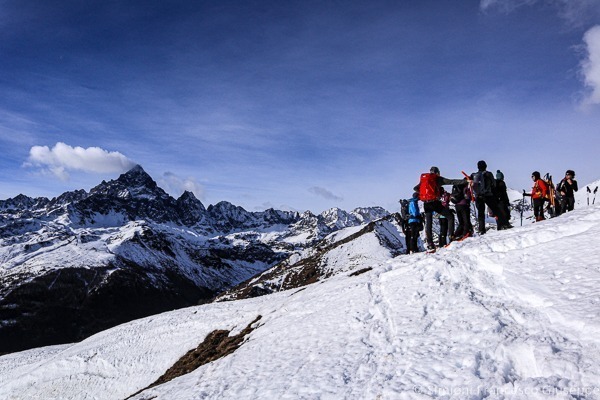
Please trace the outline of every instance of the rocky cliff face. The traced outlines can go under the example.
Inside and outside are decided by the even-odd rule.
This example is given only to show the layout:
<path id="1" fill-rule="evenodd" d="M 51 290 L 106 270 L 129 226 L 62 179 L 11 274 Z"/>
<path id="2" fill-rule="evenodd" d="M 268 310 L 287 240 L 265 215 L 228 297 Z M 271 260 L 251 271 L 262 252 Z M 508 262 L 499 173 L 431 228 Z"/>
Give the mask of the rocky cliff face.
<path id="1" fill-rule="evenodd" d="M 226 201 L 206 207 L 189 191 L 176 199 L 167 194 L 139 165 L 115 180 L 103 182 L 89 191 L 81 190 L 65 193 L 53 199 L 33 198 L 22 195 L 0 202 L 0 353 L 21 350 L 37 346 L 77 341 L 99 331 L 126 321 L 175 308 L 208 301 L 220 293 L 310 248 L 332 233 L 350 226 L 357 226 L 387 215 L 385 210 L 378 208 L 359 209 L 349 213 L 336 208 L 319 215 L 279 211 L 249 212 Z"/>

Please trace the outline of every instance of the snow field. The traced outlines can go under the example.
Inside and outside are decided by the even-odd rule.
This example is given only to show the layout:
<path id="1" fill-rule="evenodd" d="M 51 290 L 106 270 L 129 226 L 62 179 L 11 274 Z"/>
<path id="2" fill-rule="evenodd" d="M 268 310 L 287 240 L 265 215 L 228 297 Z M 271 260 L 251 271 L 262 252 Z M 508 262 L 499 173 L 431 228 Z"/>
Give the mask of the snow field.
<path id="1" fill-rule="evenodd" d="M 135 399 L 425 399 L 600 399 L 600 248 L 600 206 L 579 209 L 555 219 L 456 242 L 434 254 L 392 257 L 367 235 L 352 246 L 341 246 L 327 256 L 343 273 L 306 287 L 248 300 L 210 304 L 167 313 L 121 325 L 73 345 L 39 349 L 0 357 L 0 399 L 122 399 L 152 383 L 188 350 L 196 347 L 214 329 L 232 329 L 233 335 L 261 314 L 257 327 L 236 352 L 167 383 L 140 393 Z M 360 259 L 355 269 L 373 267 L 368 273 L 349 278 L 347 263 Z"/>

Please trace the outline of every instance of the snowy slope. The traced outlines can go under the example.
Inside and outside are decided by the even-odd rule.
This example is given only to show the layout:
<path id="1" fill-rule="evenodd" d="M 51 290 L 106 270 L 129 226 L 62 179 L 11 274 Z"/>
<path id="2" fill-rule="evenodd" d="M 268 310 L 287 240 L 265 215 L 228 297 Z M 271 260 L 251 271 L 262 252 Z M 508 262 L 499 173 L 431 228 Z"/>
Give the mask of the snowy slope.
<path id="1" fill-rule="evenodd" d="M 0 357 L 0 399 L 123 399 L 152 383 L 182 356 L 200 343 L 215 329 L 231 330 L 232 336 L 262 315 L 239 350 L 171 381 L 140 393 L 135 399 L 402 399 L 600 399 L 600 271 L 598 241 L 600 234 L 600 206 L 580 208 L 559 218 L 457 242 L 433 255 L 420 254 L 370 261 L 362 266 L 374 269 L 353 277 L 345 271 L 317 284 L 252 299 L 211 304 L 170 312 L 118 326 L 76 344 L 37 349 Z"/>

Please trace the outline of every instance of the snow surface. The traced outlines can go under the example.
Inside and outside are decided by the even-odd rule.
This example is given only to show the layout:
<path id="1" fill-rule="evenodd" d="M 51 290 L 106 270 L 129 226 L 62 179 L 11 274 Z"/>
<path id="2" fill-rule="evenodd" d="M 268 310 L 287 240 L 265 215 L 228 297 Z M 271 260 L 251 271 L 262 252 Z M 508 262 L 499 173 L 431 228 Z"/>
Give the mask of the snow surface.
<path id="1" fill-rule="evenodd" d="M 600 234 L 600 206 L 583 207 L 557 218 L 454 243 L 432 255 L 385 256 L 378 243 L 363 240 L 359 248 L 363 255 L 371 242 L 373 257 L 365 259 L 363 266 L 374 269 L 352 278 L 347 271 L 305 288 L 247 300 L 211 304 L 179 310 L 127 323 L 100 333 L 78 344 L 37 349 L 0 357 L 0 399 L 123 399 L 152 383 L 189 350 L 196 347 L 214 329 L 228 329 L 235 335 L 259 315 L 263 317 L 237 352 L 203 366 L 193 372 L 139 394 L 134 399 L 432 399 L 600 399 L 600 267 L 598 246 Z"/>

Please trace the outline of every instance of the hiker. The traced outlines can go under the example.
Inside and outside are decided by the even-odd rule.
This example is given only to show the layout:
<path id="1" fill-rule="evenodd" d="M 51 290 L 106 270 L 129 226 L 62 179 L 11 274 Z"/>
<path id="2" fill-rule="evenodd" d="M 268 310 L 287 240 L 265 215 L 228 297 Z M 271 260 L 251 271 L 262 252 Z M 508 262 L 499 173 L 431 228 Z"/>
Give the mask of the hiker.
<path id="1" fill-rule="evenodd" d="M 444 185 L 454 185 L 462 183 L 463 179 L 448 179 L 441 176 L 439 168 L 434 166 L 430 168 L 430 172 L 421 174 L 419 185 L 414 186 L 414 190 L 419 193 L 419 199 L 424 202 L 425 225 L 427 248 L 428 252 L 434 252 L 436 248 L 433 241 L 432 224 L 433 212 L 436 212 L 448 218 L 449 231 L 454 232 L 454 219 L 450 209 L 444 207 L 440 200 L 440 188 Z"/>
<path id="2" fill-rule="evenodd" d="M 560 182 L 557 187 L 557 193 L 560 193 L 560 197 L 561 201 L 560 203 L 562 212 L 573 211 L 575 202 L 574 193 L 578 191 L 578 185 L 575 179 L 575 172 L 572 170 L 567 170 L 564 178 Z"/>
<path id="3" fill-rule="evenodd" d="M 472 195 L 469 186 L 467 178 L 464 178 L 463 183 L 453 186 L 450 201 L 454 203 L 458 221 L 458 226 L 453 234 L 453 240 L 461 240 L 473 235 L 473 228 L 470 217 L 471 199 Z"/>
<path id="4" fill-rule="evenodd" d="M 408 226 L 405 233 L 407 250 L 407 254 L 411 254 L 419 252 L 418 243 L 419 233 L 422 229 L 422 217 L 420 212 L 418 203 L 419 199 L 419 193 L 415 192 L 412 197 L 409 201 L 408 206 Z"/>
<path id="5" fill-rule="evenodd" d="M 504 211 L 499 207 L 496 195 L 496 181 L 492 173 L 487 170 L 487 163 L 482 160 L 477 163 L 478 172 L 471 174 L 471 183 L 477 211 L 478 223 L 478 228 L 480 235 L 486 234 L 485 219 L 485 209 L 487 205 L 496 218 L 497 226 L 497 230 L 507 229 L 512 227 L 508 222 L 508 218 Z"/>
<path id="6" fill-rule="evenodd" d="M 504 180 L 504 174 L 499 170 L 497 170 L 496 175 L 496 190 L 495 192 L 498 203 L 499 208 L 503 211 L 506 217 L 507 223 L 509 223 L 510 217 L 510 206 L 509 208 L 510 201 L 508 197 L 506 184 Z"/>
<path id="7" fill-rule="evenodd" d="M 452 235 L 453 231 L 450 231 L 450 235 L 449 234 L 449 220 L 452 219 L 452 224 L 454 227 L 454 214 L 452 209 L 450 209 L 450 194 L 442 187 L 440 187 L 440 200 L 442 204 L 445 209 L 450 210 L 451 217 L 447 217 L 446 215 L 442 214 L 439 215 L 440 232 L 438 238 L 439 240 L 438 244 L 440 248 L 448 244 L 447 240 L 448 236 L 450 236 L 450 240 L 452 240 Z"/>
<path id="8" fill-rule="evenodd" d="M 547 184 L 541 179 L 541 175 L 538 171 L 534 171 L 531 177 L 534 183 L 531 194 L 524 193 L 524 196 L 529 196 L 532 198 L 534 211 L 535 221 L 538 222 L 546 219 L 544 215 L 544 203 L 548 198 L 548 193 L 549 189 Z"/>

